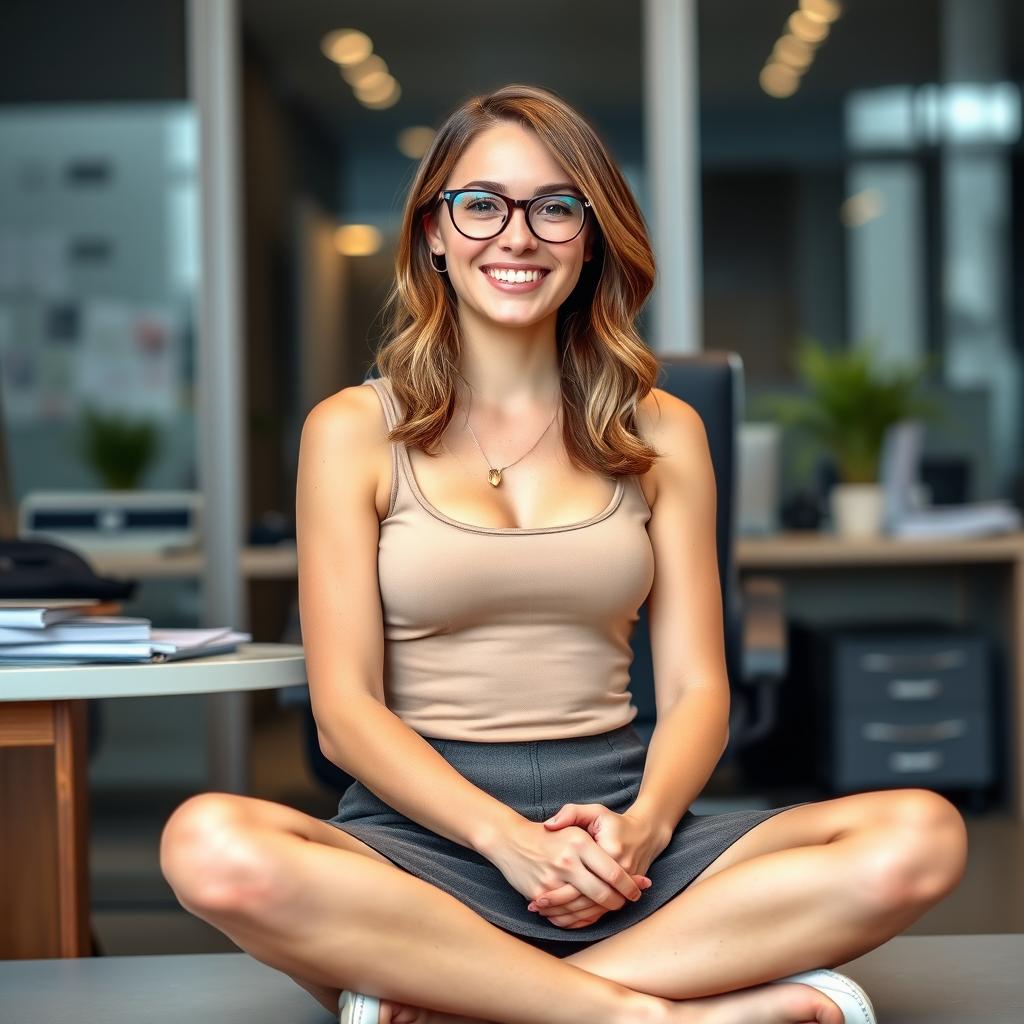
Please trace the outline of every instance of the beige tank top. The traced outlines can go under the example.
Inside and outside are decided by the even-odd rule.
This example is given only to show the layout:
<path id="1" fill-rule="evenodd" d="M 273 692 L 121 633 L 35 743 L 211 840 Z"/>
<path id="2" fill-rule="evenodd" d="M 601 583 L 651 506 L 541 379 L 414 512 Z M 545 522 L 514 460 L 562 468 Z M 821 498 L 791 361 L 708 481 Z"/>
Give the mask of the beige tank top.
<path id="1" fill-rule="evenodd" d="M 495 528 L 457 522 L 433 506 L 419 489 L 406 445 L 392 442 L 392 485 L 388 511 L 379 528 L 378 569 L 385 639 L 384 684 L 386 706 L 416 732 L 429 737 L 482 742 L 528 741 L 594 735 L 631 723 L 637 713 L 628 689 L 632 631 L 654 580 L 654 555 L 646 527 L 652 513 L 636 476 L 619 476 L 608 506 L 588 519 L 567 525 L 535 528 Z M 389 430 L 399 421 L 399 404 L 386 378 L 368 379 L 381 401 Z"/>

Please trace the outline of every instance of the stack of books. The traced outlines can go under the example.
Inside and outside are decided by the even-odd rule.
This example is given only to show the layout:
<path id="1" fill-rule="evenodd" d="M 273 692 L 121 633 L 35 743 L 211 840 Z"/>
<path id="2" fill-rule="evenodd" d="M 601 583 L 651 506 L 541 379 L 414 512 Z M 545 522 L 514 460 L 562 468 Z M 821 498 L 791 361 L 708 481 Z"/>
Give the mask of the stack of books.
<path id="1" fill-rule="evenodd" d="M 0 665 L 79 664 L 106 662 L 156 663 L 229 652 L 236 649 L 238 644 L 252 640 L 251 634 L 233 631 L 228 627 L 201 629 L 154 629 L 149 619 L 100 614 L 108 608 L 96 600 L 52 599 L 9 600 L 0 600 Z"/>

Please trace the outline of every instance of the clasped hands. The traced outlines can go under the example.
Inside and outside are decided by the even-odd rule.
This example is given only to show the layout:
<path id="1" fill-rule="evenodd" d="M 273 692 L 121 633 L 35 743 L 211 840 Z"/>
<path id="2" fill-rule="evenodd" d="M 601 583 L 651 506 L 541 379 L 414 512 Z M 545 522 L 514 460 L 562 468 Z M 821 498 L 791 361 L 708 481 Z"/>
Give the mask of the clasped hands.
<path id="1" fill-rule="evenodd" d="M 619 814 L 599 804 L 567 804 L 541 825 L 541 833 L 534 822 L 507 837 L 494 861 L 512 885 L 522 894 L 536 894 L 527 907 L 562 928 L 579 928 L 594 923 L 609 910 L 621 909 L 627 899 L 636 900 L 652 882 L 644 873 L 670 839 L 645 820 L 627 813 Z"/>

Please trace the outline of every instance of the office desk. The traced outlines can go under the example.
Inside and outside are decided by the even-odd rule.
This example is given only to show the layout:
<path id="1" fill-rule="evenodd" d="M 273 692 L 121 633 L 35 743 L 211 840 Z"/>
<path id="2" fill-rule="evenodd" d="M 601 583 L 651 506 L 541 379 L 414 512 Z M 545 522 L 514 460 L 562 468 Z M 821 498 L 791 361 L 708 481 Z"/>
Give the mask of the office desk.
<path id="1" fill-rule="evenodd" d="M 88 956 L 90 952 L 88 828 L 88 776 L 85 700 L 96 698 L 155 696 L 277 688 L 306 682 L 302 647 L 279 644 L 243 644 L 233 653 L 155 664 L 104 664 L 0 667 L 0 959 Z"/>
<path id="2" fill-rule="evenodd" d="M 763 537 L 738 538 L 736 556 L 740 572 L 765 571 L 781 574 L 791 571 L 842 571 L 848 569 L 901 569 L 926 566 L 955 568 L 964 571 L 983 566 L 997 566 L 1007 575 L 1007 598 L 1003 611 L 1003 632 L 1006 638 L 1010 678 L 1008 682 L 1008 728 L 1011 750 L 1010 806 L 1017 819 L 1024 820 L 1024 532 L 972 539 L 952 540 L 909 540 L 884 537 L 868 540 L 843 540 L 831 535 L 814 532 L 792 532 Z"/>

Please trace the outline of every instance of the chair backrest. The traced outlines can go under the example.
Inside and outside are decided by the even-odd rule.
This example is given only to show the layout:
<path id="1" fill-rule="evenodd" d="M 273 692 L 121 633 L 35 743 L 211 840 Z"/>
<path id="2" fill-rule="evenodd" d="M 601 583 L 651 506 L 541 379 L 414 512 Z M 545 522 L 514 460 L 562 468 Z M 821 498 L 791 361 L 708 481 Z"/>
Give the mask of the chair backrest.
<path id="1" fill-rule="evenodd" d="M 739 588 L 734 552 L 737 516 L 737 435 L 743 412 L 743 366 L 739 355 L 729 352 L 705 351 L 696 354 L 660 357 L 661 369 L 656 386 L 685 401 L 697 411 L 704 423 L 716 479 L 717 507 L 716 511 L 717 555 L 722 594 L 726 662 L 730 680 L 735 685 L 741 660 L 742 624 Z M 632 724 L 648 743 L 656 720 L 656 709 L 652 660 L 646 601 L 641 610 L 632 640 L 634 659 L 631 669 L 631 695 L 639 713 Z"/>

